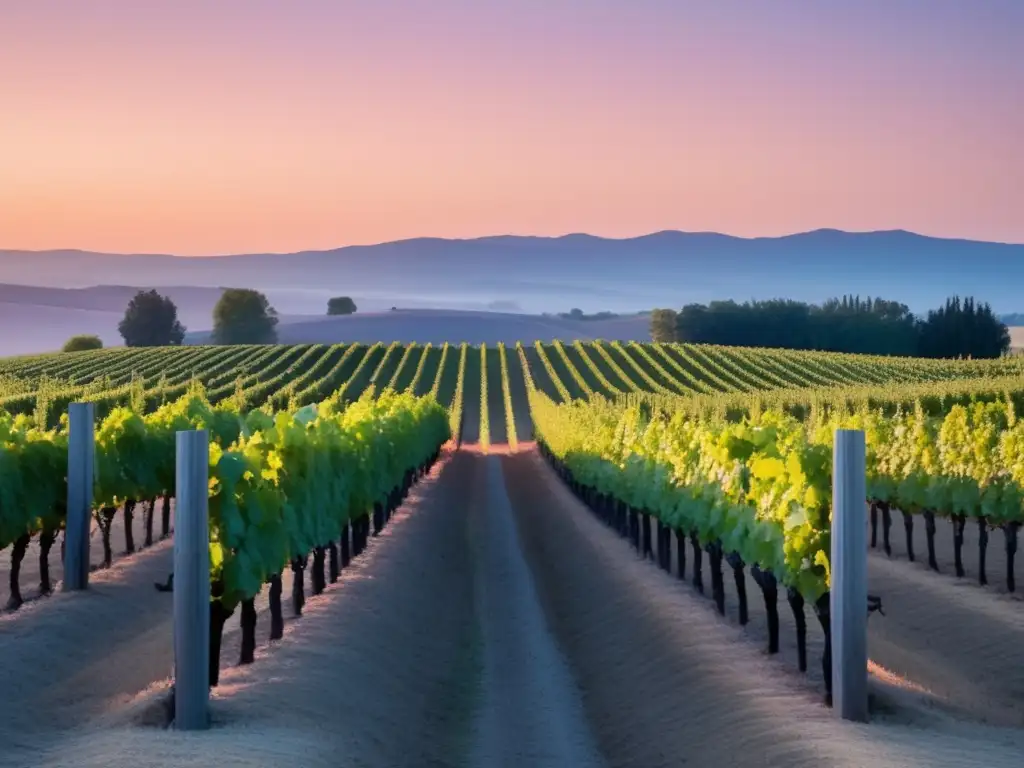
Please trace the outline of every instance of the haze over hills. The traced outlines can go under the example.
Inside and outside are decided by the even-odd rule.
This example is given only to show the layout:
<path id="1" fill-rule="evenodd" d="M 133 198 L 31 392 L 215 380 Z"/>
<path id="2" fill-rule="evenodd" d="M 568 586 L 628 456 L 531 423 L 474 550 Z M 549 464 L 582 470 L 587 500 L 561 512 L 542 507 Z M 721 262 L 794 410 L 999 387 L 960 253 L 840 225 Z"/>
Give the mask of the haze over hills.
<path id="1" fill-rule="evenodd" d="M 317 343 L 394 341 L 441 344 L 445 341 L 487 343 L 564 339 L 647 340 L 649 320 L 646 314 L 595 320 L 576 320 L 502 311 L 496 306 L 487 311 L 424 308 L 398 311 L 362 311 L 350 317 L 327 317 L 320 307 L 308 307 L 310 314 L 279 314 L 278 336 L 281 343 Z M 0 284 L 0 346 L 0 356 L 55 351 L 72 335 L 86 333 L 98 335 L 107 347 L 123 343 L 117 328 L 127 304 L 140 288 L 124 286 L 98 286 L 81 289 L 50 288 Z M 177 303 L 180 319 L 187 329 L 185 344 L 209 344 L 212 310 L 223 289 L 180 286 L 159 289 Z M 268 291 L 272 301 L 278 293 Z"/>
<path id="2" fill-rule="evenodd" d="M 523 342 L 565 340 L 649 340 L 649 315 L 634 315 L 590 321 L 516 313 L 415 309 L 394 311 L 363 313 L 341 317 L 320 317 L 313 319 L 295 319 L 278 325 L 278 338 L 281 343 L 334 343 L 341 341 L 371 344 L 377 341 L 442 345 L 446 342 L 495 345 L 499 342 L 513 346 L 518 340 Z M 186 343 L 193 344 L 209 343 L 209 332 L 198 332 L 186 335 Z"/>
<path id="3" fill-rule="evenodd" d="M 1004 314 L 1021 309 L 1018 286 L 1024 282 L 1024 245 L 933 238 L 899 230 L 861 233 L 825 229 L 782 237 L 748 239 L 713 233 L 660 232 L 631 239 L 607 239 L 579 233 L 561 237 L 503 236 L 453 240 L 427 238 L 288 254 L 248 254 L 200 257 L 110 254 L 71 250 L 37 252 L 0 250 L 0 302 L 0 325 L 20 331 L 4 334 L 0 355 L 52 350 L 74 333 L 97 333 L 107 345 L 121 343 L 116 326 L 137 286 L 155 287 L 175 300 L 192 344 L 207 337 L 212 308 L 224 286 L 262 289 L 281 315 L 281 340 L 304 341 L 391 340 L 428 341 L 453 332 L 459 339 L 494 342 L 516 333 L 525 339 L 553 337 L 545 329 L 568 333 L 573 329 L 538 317 L 514 322 L 512 313 L 537 314 L 569 310 L 628 312 L 718 299 L 785 298 L 816 302 L 847 292 L 901 300 L 918 313 L 938 305 L 950 294 L 974 295 Z M 361 318 L 324 320 L 327 298 L 336 295 L 351 295 L 359 305 Z M 606 338 L 644 337 L 646 320 L 633 320 L 621 328 L 609 326 Z M 485 323 L 480 311 L 505 313 L 501 322 L 458 332 L 461 323 Z M 455 312 L 390 317 L 391 306 Z M 602 336 L 596 325 L 569 323 L 584 338 Z M 392 326 L 421 321 L 427 326 L 407 329 Z"/>
<path id="4" fill-rule="evenodd" d="M 0 284 L 0 356 L 58 350 L 69 337 L 78 334 L 98 335 L 107 347 L 123 344 L 118 327 L 128 303 L 137 292 L 153 286 L 136 287 L 121 285 L 105 285 L 74 289 L 6 284 Z M 179 319 L 188 329 L 207 329 L 211 326 L 212 310 L 224 289 L 186 286 L 159 287 L 160 292 L 170 297 L 177 306 Z M 283 314 L 280 319 L 284 324 L 313 318 Z"/>
<path id="5" fill-rule="evenodd" d="M 632 239 L 608 239 L 578 233 L 561 237 L 499 236 L 460 240 L 429 238 L 290 254 L 251 254 L 204 257 L 104 254 L 79 251 L 0 251 L 0 282 L 65 287 L 107 284 L 250 287 L 279 292 L 278 309 L 288 313 L 318 312 L 328 296 L 341 292 L 386 309 L 385 304 L 483 309 L 492 302 L 511 302 L 525 312 L 561 311 L 576 305 L 585 311 L 626 311 L 727 298 L 743 299 L 784 297 L 815 302 L 845 292 L 899 299 L 918 312 L 935 306 L 952 293 L 971 294 L 989 302 L 998 313 L 1020 310 L 1017 286 L 1024 280 L 1024 245 L 933 238 L 900 230 L 860 233 L 824 229 L 782 237 L 748 239 L 713 233 L 660 232 Z"/>

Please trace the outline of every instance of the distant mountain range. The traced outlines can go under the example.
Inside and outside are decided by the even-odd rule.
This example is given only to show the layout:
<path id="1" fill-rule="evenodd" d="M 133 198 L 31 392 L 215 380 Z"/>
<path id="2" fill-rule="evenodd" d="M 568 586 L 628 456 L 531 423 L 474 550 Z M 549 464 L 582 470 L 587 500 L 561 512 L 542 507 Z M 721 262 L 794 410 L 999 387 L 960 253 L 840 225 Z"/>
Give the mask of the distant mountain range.
<path id="1" fill-rule="evenodd" d="M 900 230 L 859 233 L 825 229 L 782 237 L 748 239 L 713 233 L 660 232 L 631 239 L 608 239 L 579 233 L 555 238 L 500 236 L 463 240 L 425 238 L 289 254 L 254 254 L 196 257 L 161 255 L 120 255 L 68 250 L 37 252 L 0 250 L 0 282 L 67 288 L 104 284 L 201 287 L 238 286 L 278 292 L 284 313 L 319 314 L 328 295 L 337 294 L 404 306 L 516 306 L 527 312 L 564 311 L 576 306 L 586 312 L 626 311 L 727 298 L 738 299 L 783 297 L 816 302 L 845 292 L 902 300 L 918 313 L 941 303 L 949 294 L 973 295 L 1003 314 L 1020 309 L 1020 287 L 1024 282 L 1024 245 L 933 238 Z"/>

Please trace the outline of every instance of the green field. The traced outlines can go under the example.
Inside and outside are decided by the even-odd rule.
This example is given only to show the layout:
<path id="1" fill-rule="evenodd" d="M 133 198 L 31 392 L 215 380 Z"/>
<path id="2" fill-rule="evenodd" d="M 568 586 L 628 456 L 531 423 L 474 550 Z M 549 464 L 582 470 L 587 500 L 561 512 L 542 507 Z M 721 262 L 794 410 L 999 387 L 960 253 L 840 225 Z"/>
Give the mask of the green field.
<path id="1" fill-rule="evenodd" d="M 117 348 L 86 352 L 0 359 L 0 407 L 13 414 L 33 415 L 55 426 L 71 401 L 93 401 L 100 417 L 116 405 L 133 405 L 147 413 L 201 385 L 211 404 L 238 398 L 245 409 L 299 407 L 336 395 L 351 402 L 367 391 L 431 392 L 465 424 L 464 440 L 476 443 L 485 427 L 484 443 L 506 443 L 513 433 L 522 438 L 531 435 L 526 394 L 532 385 L 557 402 L 594 396 L 613 397 L 640 393 L 665 396 L 740 394 L 766 391 L 939 382 L 960 379 L 1018 376 L 1024 373 L 1024 359 L 1014 357 L 983 361 L 954 361 L 862 356 L 835 353 L 723 347 L 706 345 L 579 341 L 572 343 L 521 343 L 506 349 L 447 344 L 439 346 L 409 344 L 261 345 L 225 347 Z M 466 371 L 459 377 L 464 351 Z"/>

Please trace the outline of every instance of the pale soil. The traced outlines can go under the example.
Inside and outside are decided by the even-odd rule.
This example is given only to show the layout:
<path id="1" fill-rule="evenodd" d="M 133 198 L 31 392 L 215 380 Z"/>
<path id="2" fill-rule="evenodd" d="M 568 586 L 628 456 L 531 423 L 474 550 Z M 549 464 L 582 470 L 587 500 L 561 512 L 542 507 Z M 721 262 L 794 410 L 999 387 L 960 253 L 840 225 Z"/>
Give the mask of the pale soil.
<path id="1" fill-rule="evenodd" d="M 39 582 L 40 566 L 38 537 L 34 537 L 22 564 L 19 581 L 22 597 L 28 602 L 40 597 Z M 53 543 L 48 557 L 51 585 L 55 591 L 60 591 L 60 582 L 63 578 L 63 566 L 61 556 L 61 544 L 64 535 L 62 531 Z M 111 545 L 115 563 L 125 558 L 125 531 L 123 510 L 119 508 L 111 527 Z M 7 546 L 0 554 L 0 612 L 6 604 L 10 594 L 9 581 L 11 562 L 11 547 Z M 94 567 L 103 562 L 102 540 L 97 522 L 93 517 L 90 530 L 90 562 Z M 143 505 L 139 503 L 135 509 L 132 528 L 136 550 L 140 550 L 145 540 Z M 160 535 L 162 500 L 158 499 L 154 515 L 154 542 L 158 541 Z M 171 531 L 173 534 L 174 503 L 172 498 L 171 507 Z M 166 580 L 166 573 L 160 580 Z"/>
<path id="2" fill-rule="evenodd" d="M 981 587 L 976 580 L 978 557 L 976 527 L 968 522 L 963 557 L 967 575 L 961 579 L 955 578 L 951 525 L 946 521 L 937 521 L 936 552 L 941 574 L 928 570 L 923 519 L 915 519 L 915 563 L 906 562 L 902 518 L 891 539 L 893 554 L 892 561 L 879 550 L 869 555 L 869 590 L 882 596 L 888 617 L 871 617 L 869 642 L 872 657 L 894 672 L 918 683 L 942 699 L 989 723 L 1024 727 L 1024 666 L 1020 662 L 1024 639 L 1024 605 L 1019 594 L 1005 593 L 1005 559 L 1002 531 L 990 532 L 987 560 L 989 586 Z M 1023 576 L 1024 569 L 1018 561 L 1016 569 Z"/>
<path id="3" fill-rule="evenodd" d="M 964 542 L 962 554 L 965 576 L 961 579 L 955 578 L 953 534 L 952 523 L 947 519 L 937 518 L 935 539 L 936 559 L 939 571 L 967 587 L 978 586 L 979 562 L 979 532 L 976 520 L 968 520 L 964 532 Z M 1002 594 L 1006 601 L 1016 603 L 1020 609 L 1024 609 L 1024 548 L 1020 548 L 1015 559 L 1018 593 L 1012 594 L 1007 593 L 1006 580 L 1007 561 L 1004 532 L 1000 529 L 988 531 L 988 544 L 986 550 L 986 572 L 988 583 L 982 590 Z M 920 515 L 914 515 L 913 542 L 915 561 L 911 565 L 908 559 L 903 517 L 897 510 L 893 510 L 891 516 L 890 542 L 893 561 L 899 561 L 916 570 L 928 570 L 927 543 L 924 518 Z M 881 515 L 879 515 L 877 546 L 872 552 L 882 558 L 886 558 L 883 548 Z M 1024 545 L 1024 531 L 1019 542 Z"/>
<path id="4" fill-rule="evenodd" d="M 909 694 L 889 694 L 894 713 L 866 727 L 839 722 L 820 703 L 816 690 L 778 660 L 765 656 L 746 630 L 715 614 L 712 602 L 635 556 L 627 543 L 608 530 L 573 497 L 533 451 L 505 458 L 507 483 L 526 552 L 550 622 L 581 686 L 586 710 L 605 757 L 613 766 L 868 766 L 1018 766 L 1024 749 L 1024 731 L 961 723 Z M 751 618 L 760 613 L 752 600 Z"/>
<path id="5" fill-rule="evenodd" d="M 155 592 L 152 582 L 165 580 L 173 562 L 173 543 L 166 541 L 91 576 L 89 589 L 80 593 L 57 593 L 47 599 L 26 604 L 20 611 L 0 616 L 0 660 L 2 664 L 2 694 L 0 698 L 0 743 L 6 745 L 0 759 L 22 747 L 33 749 L 62 732 L 126 701 L 155 680 L 169 676 L 172 664 L 170 624 L 172 596 Z M 29 764 L 23 754 L 21 766 Z"/>
<path id="6" fill-rule="evenodd" d="M 0 702 L 0 743 L 29 745 L 52 738 L 54 733 L 74 729 L 131 702 L 144 688 L 160 694 L 167 689 L 173 664 L 173 595 L 156 591 L 154 583 L 164 583 L 173 568 L 173 541 L 169 539 L 132 555 L 116 555 L 123 546 L 123 521 L 120 510 L 113 526 L 114 566 L 91 573 L 88 591 L 67 595 L 56 580 L 62 575 L 58 542 L 51 552 L 50 561 L 55 593 L 26 602 L 18 611 L 0 613 L 0 663 L 3 669 Z M 222 671 L 237 665 L 242 647 L 238 611 L 225 624 L 220 658 Z M 38 565 L 37 546 L 34 542 L 22 570 L 22 590 L 26 598 L 37 593 Z M 257 598 L 257 649 L 267 646 L 269 629 L 268 591 L 265 587 Z M 282 575 L 285 630 L 295 619 L 291 598 L 293 575 L 288 569 Z M 92 539 L 92 562 L 103 558 L 98 530 Z M 141 517 L 135 520 L 136 542 L 142 542 Z M 4 552 L 5 581 L 10 558 Z M 307 599 L 311 590 L 308 573 L 305 580 Z M 40 709 L 49 714 L 39 717 Z"/>
<path id="7" fill-rule="evenodd" d="M 420 485 L 377 540 L 322 596 L 309 598 L 304 617 L 287 630 L 284 642 L 259 652 L 256 664 L 227 671 L 213 697 L 214 728 L 210 732 L 190 735 L 133 726 L 122 717 L 112 717 L 100 728 L 84 731 L 54 745 L 40 765 L 132 765 L 143 755 L 148 766 L 277 766 L 299 759 L 305 766 L 455 766 L 470 747 L 472 733 L 469 726 L 479 673 L 479 628 L 474 616 L 473 567 L 468 531 L 469 488 L 474 487 L 475 457 L 462 453 L 441 462 Z"/>
<path id="8" fill-rule="evenodd" d="M 92 595 L 55 596 L 0 625 L 0 652 L 5 674 L 0 725 L 0 764 L 15 766 L 275 766 L 299 762 L 309 766 L 613 766 L 644 768 L 666 766 L 1018 766 L 1024 750 L 1024 731 L 963 722 L 930 697 L 879 671 L 873 686 L 884 707 L 869 727 L 842 723 L 819 703 L 819 646 L 812 645 L 809 675 L 794 674 L 792 620 L 786 603 L 781 603 L 783 653 L 773 659 L 761 653 L 761 593 L 750 589 L 751 626 L 715 615 L 712 601 L 640 559 L 575 500 L 529 445 L 519 454 L 486 457 L 467 450 L 443 459 L 359 560 L 324 595 L 309 598 L 302 618 L 289 623 L 284 641 L 266 648 L 261 627 L 256 664 L 225 670 L 213 701 L 214 727 L 207 733 L 185 734 L 138 725 L 150 716 L 163 683 L 125 703 L 131 693 L 166 675 L 170 661 L 169 597 L 151 591 L 161 547 L 114 567 Z M 982 646 L 999 662 L 1007 636 L 984 624 L 972 639 L 967 623 L 992 612 L 972 594 L 952 602 L 962 657 L 952 658 L 931 631 L 936 602 L 917 580 L 889 576 L 889 569 L 932 580 L 903 563 L 874 564 L 871 568 L 907 591 L 887 605 L 888 617 L 872 616 L 872 658 L 877 657 L 876 625 L 892 621 L 889 632 L 905 631 L 911 657 L 921 653 L 923 670 L 950 676 L 946 693 L 972 716 L 983 714 L 967 683 L 984 661 L 957 677 L 956 666 Z M 52 638 L 36 649 L 7 631 L 27 617 L 39 622 L 31 636 Z M 34 672 L 16 671 L 18 696 L 7 696 L 7 673 L 35 665 Z M 114 578 L 121 569 L 142 587 L 131 587 Z M 43 690 L 26 701 L 21 695 L 32 682 Z M 993 675 L 985 685 L 1012 698 Z M 822 634 L 808 609 L 810 638 Z"/>
<path id="9" fill-rule="evenodd" d="M 473 547 L 475 603 L 481 634 L 483 675 L 480 684 L 481 694 L 474 720 L 476 736 L 468 764 L 478 768 L 529 766 L 540 768 L 590 768 L 604 765 L 593 741 L 576 685 L 551 635 L 538 599 L 533 577 L 525 561 L 505 487 L 500 457 L 494 455 L 486 459 L 485 472 L 476 472 L 474 498 L 485 500 L 487 504 L 470 510 L 469 537 Z"/>
<path id="10" fill-rule="evenodd" d="M 1002 532 L 991 532 L 988 550 L 989 586 L 977 585 L 977 527 L 968 523 L 963 554 L 966 576 L 961 580 L 954 577 L 952 537 L 949 521 L 938 521 L 936 540 L 937 558 L 941 571 L 938 575 L 927 568 L 923 518 L 915 519 L 915 563 L 907 562 L 902 516 L 895 512 L 891 535 L 892 559 L 883 555 L 879 533 L 879 549 L 869 553 L 869 593 L 881 597 L 886 615 L 872 614 L 868 622 L 869 654 L 874 671 L 875 693 L 879 709 L 885 711 L 907 704 L 907 690 L 918 692 L 912 698 L 916 706 L 988 724 L 1024 728 L 1024 667 L 1016 662 L 1024 643 L 1024 609 L 1019 595 L 1006 593 L 1003 578 L 1005 563 Z M 808 630 L 808 669 L 805 677 L 822 697 L 825 690 L 820 666 L 825 637 L 811 606 L 804 607 Z M 767 648 L 768 630 L 762 595 L 748 570 L 745 575 L 749 621 L 743 633 L 762 648 Z M 776 660 L 790 671 L 798 670 L 795 621 L 784 591 L 780 589 L 778 604 L 780 619 L 780 652 Z M 738 624 L 738 596 L 731 567 L 723 565 L 728 622 Z M 687 539 L 685 581 L 678 588 L 692 593 L 693 552 Z M 706 603 L 712 609 L 710 560 L 705 552 L 702 567 Z M 678 552 L 673 538 L 671 578 L 678 577 Z"/>
<path id="11" fill-rule="evenodd" d="M 57 592 L 48 598 L 25 604 L 19 611 L 0 616 L 0 654 L 3 694 L 0 698 L 0 744 L 31 745 L 76 727 L 130 702 L 139 691 L 170 676 L 173 664 L 173 619 L 172 594 L 156 592 L 154 582 L 164 582 L 173 566 L 173 542 L 169 540 L 114 563 L 112 568 L 91 573 L 89 590 L 79 593 Z M 236 664 L 240 653 L 240 634 L 237 613 L 226 625 L 220 663 L 224 670 Z M 257 601 L 258 616 L 257 645 L 265 646 L 270 621 L 266 618 L 267 598 L 265 589 Z M 284 577 L 286 627 L 293 621 L 289 597 L 291 584 L 290 571 Z"/>

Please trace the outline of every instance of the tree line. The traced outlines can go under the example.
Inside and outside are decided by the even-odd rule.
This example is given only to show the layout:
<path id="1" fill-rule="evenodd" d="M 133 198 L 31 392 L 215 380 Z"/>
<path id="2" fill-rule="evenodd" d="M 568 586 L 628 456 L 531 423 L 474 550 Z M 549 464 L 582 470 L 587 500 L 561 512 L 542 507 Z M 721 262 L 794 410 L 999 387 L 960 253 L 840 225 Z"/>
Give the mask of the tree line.
<path id="1" fill-rule="evenodd" d="M 211 343 L 216 344 L 272 344 L 277 342 L 278 315 L 263 292 L 250 289 L 225 289 L 213 309 Z M 119 331 L 127 347 L 169 346 L 184 344 L 186 329 L 179 320 L 175 303 L 155 290 L 140 291 L 131 299 L 119 324 Z M 64 353 L 102 348 L 102 340 L 96 335 L 77 335 L 68 340 L 63 347 Z M 334 297 L 328 301 L 327 315 L 346 315 L 358 311 L 355 302 L 349 297 Z"/>
<path id="2" fill-rule="evenodd" d="M 651 335 L 653 340 L 717 344 L 735 346 L 764 347 L 939 358 L 994 358 L 1008 352 L 1010 347 L 1009 331 L 988 305 L 971 298 L 950 297 L 941 308 L 931 310 L 923 317 L 915 316 L 905 304 L 879 298 L 844 297 L 831 299 L 819 305 L 783 299 L 738 303 L 734 301 L 714 301 L 709 304 L 688 304 L 680 310 L 656 309 L 651 314 Z"/>

